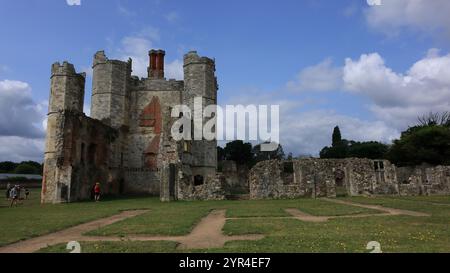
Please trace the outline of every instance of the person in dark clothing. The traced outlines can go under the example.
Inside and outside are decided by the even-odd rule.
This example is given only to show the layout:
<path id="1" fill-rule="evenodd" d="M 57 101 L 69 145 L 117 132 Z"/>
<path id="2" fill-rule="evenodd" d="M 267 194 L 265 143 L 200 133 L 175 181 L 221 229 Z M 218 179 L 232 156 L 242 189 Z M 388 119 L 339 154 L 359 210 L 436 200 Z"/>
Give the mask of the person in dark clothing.
<path id="1" fill-rule="evenodd" d="M 29 196 L 30 192 L 29 192 L 28 188 L 24 188 L 25 194 L 25 199 L 27 200 Z"/>

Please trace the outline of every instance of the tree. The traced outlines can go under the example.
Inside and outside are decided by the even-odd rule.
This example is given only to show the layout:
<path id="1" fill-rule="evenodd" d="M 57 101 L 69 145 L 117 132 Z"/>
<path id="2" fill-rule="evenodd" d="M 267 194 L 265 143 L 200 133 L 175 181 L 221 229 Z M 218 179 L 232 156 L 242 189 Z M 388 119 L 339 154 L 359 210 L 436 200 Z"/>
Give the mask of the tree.
<path id="1" fill-rule="evenodd" d="M 245 143 L 241 140 L 237 140 L 227 143 L 223 151 L 224 153 L 224 159 L 227 160 L 232 160 L 239 164 L 251 164 L 251 163 L 253 159 L 252 149 L 252 145 L 249 143 Z"/>
<path id="2" fill-rule="evenodd" d="M 261 144 L 259 144 L 254 147 L 252 151 L 254 155 L 256 162 L 260 162 L 260 161 L 277 159 L 280 160 L 285 158 L 285 154 L 283 148 L 280 144 L 277 144 L 277 148 L 275 150 L 271 151 L 261 151 Z M 262 144 L 270 144 L 270 142 L 266 142 Z"/>
<path id="3" fill-rule="evenodd" d="M 337 147 L 341 145 L 342 143 L 342 138 L 340 130 L 338 126 L 336 126 L 333 131 L 332 138 L 332 147 Z"/>
<path id="4" fill-rule="evenodd" d="M 36 170 L 37 171 L 33 174 L 37 174 L 42 175 L 43 173 L 43 164 L 33 161 L 24 161 L 19 164 L 25 164 L 33 166 Z"/>
<path id="5" fill-rule="evenodd" d="M 399 166 L 411 166 L 426 163 L 434 165 L 446 165 L 450 164 L 450 126 L 432 122 L 427 125 L 422 124 L 417 126 L 411 127 L 402 133 L 399 140 L 395 140 L 388 153 L 388 159 L 395 164 Z"/>
<path id="6" fill-rule="evenodd" d="M 332 147 L 324 147 L 320 152 L 320 158 L 331 158 L 336 159 L 353 157 L 360 158 L 378 159 L 382 159 L 386 158 L 386 154 L 389 148 L 388 145 L 381 143 L 373 141 L 367 142 L 358 142 L 350 140 L 342 139 L 339 127 L 337 126 L 333 129 L 332 140 Z"/>
<path id="7" fill-rule="evenodd" d="M 218 161 L 222 161 L 225 160 L 225 153 L 224 148 L 223 148 L 219 146 L 217 148 L 217 159 Z"/>
<path id="8" fill-rule="evenodd" d="M 21 163 L 15 168 L 14 173 L 17 174 L 38 174 L 39 172 L 39 170 L 34 166 L 30 164 L 25 163 Z"/>
<path id="9" fill-rule="evenodd" d="M 386 158 L 386 154 L 389 150 L 389 146 L 385 144 L 379 142 L 373 141 L 369 141 L 371 142 L 352 142 L 350 146 L 348 147 L 348 151 L 347 153 L 348 157 L 364 158 L 375 159 L 384 159 Z"/>
<path id="10" fill-rule="evenodd" d="M 435 113 L 431 112 L 429 114 L 425 115 L 422 116 L 418 118 L 419 126 L 425 126 L 438 125 L 443 126 L 450 127 L 450 112 Z"/>
<path id="11" fill-rule="evenodd" d="M 0 173 L 13 173 L 15 169 L 18 165 L 18 163 L 16 163 L 9 161 L 3 161 L 5 162 L 0 162 Z"/>

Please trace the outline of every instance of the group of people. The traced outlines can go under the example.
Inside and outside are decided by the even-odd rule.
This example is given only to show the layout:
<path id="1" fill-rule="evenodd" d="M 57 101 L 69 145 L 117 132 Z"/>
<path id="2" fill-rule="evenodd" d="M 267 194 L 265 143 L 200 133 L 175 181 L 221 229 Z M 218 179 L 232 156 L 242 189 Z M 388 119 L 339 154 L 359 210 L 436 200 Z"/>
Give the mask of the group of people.
<path id="1" fill-rule="evenodd" d="M 28 189 L 22 186 L 18 185 L 12 185 L 9 183 L 8 182 L 6 189 L 6 199 L 9 200 L 10 200 L 10 207 L 13 207 L 14 205 L 18 206 L 17 205 L 19 201 L 24 199 L 28 199 L 30 193 Z M 24 198 L 20 195 L 24 192 L 25 196 Z"/>

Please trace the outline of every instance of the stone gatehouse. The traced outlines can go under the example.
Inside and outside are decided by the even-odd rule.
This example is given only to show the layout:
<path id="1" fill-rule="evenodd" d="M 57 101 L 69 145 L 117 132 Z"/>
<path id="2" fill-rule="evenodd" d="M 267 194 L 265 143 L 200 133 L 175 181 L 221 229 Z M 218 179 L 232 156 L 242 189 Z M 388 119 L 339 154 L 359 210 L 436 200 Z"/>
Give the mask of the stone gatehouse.
<path id="1" fill-rule="evenodd" d="M 215 72 L 215 60 L 199 56 L 195 50 L 184 55 L 184 81 L 164 78 L 164 60 L 165 52 L 161 50 L 150 50 L 149 55 L 148 77 L 142 79 L 132 75 L 132 61 L 109 60 L 103 51 L 96 52 L 93 59 L 93 76 L 90 118 L 83 113 L 86 73 L 77 73 L 73 65 L 67 62 L 53 64 L 51 71 L 51 83 L 42 190 L 42 203 L 70 202 L 89 198 L 91 189 L 96 182 L 100 182 L 103 193 L 110 194 L 148 194 L 160 196 L 161 200 L 223 199 L 222 180 L 216 173 L 217 165 L 216 141 L 203 140 L 187 141 L 175 141 L 171 135 L 172 124 L 180 117 L 172 118 L 171 111 L 175 105 L 185 105 L 193 109 L 194 98 L 201 98 L 202 106 L 216 105 L 218 87 Z M 203 125 L 209 120 L 203 118 Z"/>
<path id="2" fill-rule="evenodd" d="M 316 197 L 334 197 L 341 195 L 355 196 L 362 195 L 446 195 L 450 194 L 450 166 L 438 166 L 434 167 L 422 166 L 413 168 L 407 167 L 397 167 L 386 160 L 376 160 L 352 158 L 346 159 L 303 159 L 288 161 L 273 160 L 261 162 L 251 169 L 249 176 L 250 199 L 279 198 Z"/>

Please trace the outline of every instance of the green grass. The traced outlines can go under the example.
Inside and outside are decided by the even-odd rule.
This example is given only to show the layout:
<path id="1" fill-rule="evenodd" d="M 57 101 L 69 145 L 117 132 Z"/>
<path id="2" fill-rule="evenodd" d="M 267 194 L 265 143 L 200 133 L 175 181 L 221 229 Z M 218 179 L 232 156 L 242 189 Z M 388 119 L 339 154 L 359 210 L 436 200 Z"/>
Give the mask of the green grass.
<path id="1" fill-rule="evenodd" d="M 118 213 L 122 210 L 127 210 L 145 208 L 151 208 L 153 204 L 159 204 L 159 200 L 147 198 L 122 199 L 116 200 L 105 200 L 98 203 L 88 202 L 54 205 L 40 205 L 40 194 L 38 190 L 31 190 L 30 199 L 22 201 L 17 207 L 9 208 L 9 203 L 3 197 L 0 202 L 0 224 L 2 231 L 0 234 L 0 246 L 14 242 L 53 232 L 100 218 L 107 217 Z"/>
<path id="2" fill-rule="evenodd" d="M 177 244 L 176 242 L 164 241 L 142 242 L 137 242 L 123 241 L 121 242 L 80 242 L 81 250 L 82 253 L 171 253 L 175 251 Z M 66 249 L 66 244 L 60 244 L 37 251 L 39 253 L 68 253 L 71 251 Z"/>
<path id="3" fill-rule="evenodd" d="M 203 206 L 199 205 L 195 206 L 190 205 L 183 202 L 168 204 L 160 204 L 152 206 L 151 212 L 101 228 L 87 233 L 85 235 L 103 236 L 110 235 L 124 236 L 128 234 L 140 234 L 163 235 L 181 235 L 188 234 L 199 220 L 207 215 L 212 210 L 207 206 Z"/>
<path id="4" fill-rule="evenodd" d="M 296 208 L 313 215 L 324 216 L 379 213 L 378 211 L 332 203 L 322 200 L 307 199 L 244 201 L 207 201 L 162 203 L 156 198 L 127 198 L 103 201 L 99 203 L 90 202 L 40 206 L 37 193 L 33 191 L 32 198 L 16 208 L 9 209 L 6 202 L 0 203 L 0 225 L 2 229 L 0 236 L 0 245 L 6 244 L 63 229 L 78 224 L 118 213 L 122 210 L 148 208 L 150 212 L 90 232 L 89 235 L 113 235 L 124 236 L 128 234 L 165 235 L 181 235 L 188 234 L 199 220 L 214 209 L 226 209 L 228 218 L 243 218 L 227 220 L 223 232 L 228 235 L 263 234 L 265 238 L 258 241 L 229 241 L 223 248 L 203 250 L 200 252 L 364 252 L 368 252 L 365 247 L 369 241 L 379 241 L 384 252 L 450 252 L 450 205 L 449 197 L 386 197 L 368 198 L 362 197 L 342 198 L 350 201 L 429 213 L 432 217 L 390 216 L 383 216 L 359 218 L 337 218 L 324 223 L 312 223 L 286 218 L 275 218 L 289 216 L 283 209 Z M 176 242 L 81 242 L 83 252 L 177 252 Z M 42 250 L 44 252 L 68 252 L 62 244 Z"/>

